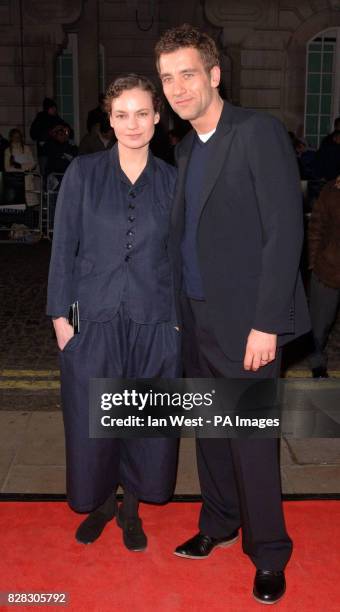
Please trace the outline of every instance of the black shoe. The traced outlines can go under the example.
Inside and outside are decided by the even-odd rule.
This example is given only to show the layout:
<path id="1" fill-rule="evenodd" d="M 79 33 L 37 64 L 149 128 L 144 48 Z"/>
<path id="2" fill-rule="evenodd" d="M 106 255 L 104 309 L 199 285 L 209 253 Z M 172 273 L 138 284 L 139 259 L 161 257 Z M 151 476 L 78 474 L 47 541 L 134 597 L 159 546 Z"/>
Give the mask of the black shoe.
<path id="1" fill-rule="evenodd" d="M 145 550 L 147 546 L 147 538 L 143 530 L 142 526 L 142 522 L 139 516 L 131 517 L 125 517 L 120 507 L 117 514 L 117 523 L 119 527 L 123 530 L 123 541 L 127 549 L 136 552 Z"/>
<path id="2" fill-rule="evenodd" d="M 315 378 L 329 378 L 329 375 L 326 367 L 315 367 L 317 368 L 312 368 L 312 377 Z"/>
<path id="3" fill-rule="evenodd" d="M 174 554 L 185 558 L 194 559 L 206 559 L 216 547 L 227 547 L 235 543 L 239 538 L 237 530 L 228 536 L 221 538 L 214 538 L 204 534 L 199 533 L 175 549 Z"/>
<path id="4" fill-rule="evenodd" d="M 87 518 L 80 524 L 76 532 L 75 536 L 78 542 L 85 544 L 89 544 L 94 542 L 100 536 L 106 525 L 114 516 L 114 515 L 110 517 L 99 510 L 95 510 L 89 514 Z"/>
<path id="5" fill-rule="evenodd" d="M 283 596 L 286 589 L 285 576 L 283 571 L 257 570 L 254 581 L 253 596 L 258 602 L 266 604 L 273 604 L 279 601 Z"/>

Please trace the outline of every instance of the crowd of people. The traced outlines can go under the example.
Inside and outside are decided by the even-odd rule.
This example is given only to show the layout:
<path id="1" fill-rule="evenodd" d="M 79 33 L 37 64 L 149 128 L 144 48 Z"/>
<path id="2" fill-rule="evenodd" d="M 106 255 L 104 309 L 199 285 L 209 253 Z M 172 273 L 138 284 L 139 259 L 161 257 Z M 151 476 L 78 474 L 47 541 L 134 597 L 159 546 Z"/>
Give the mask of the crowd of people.
<path id="1" fill-rule="evenodd" d="M 74 142 L 74 130 L 58 113 L 57 104 L 53 99 L 45 97 L 42 104 L 42 110 L 38 112 L 30 127 L 30 138 L 35 143 L 35 147 L 26 144 L 21 130 L 17 128 L 11 129 L 7 138 L 0 134 L 0 172 L 24 173 L 37 172 L 43 177 L 53 174 L 63 175 L 72 160 L 78 155 L 84 155 L 111 149 L 116 142 L 115 134 L 110 124 L 107 113 L 104 109 L 104 94 L 100 94 L 98 106 L 88 112 L 87 123 L 87 132 L 80 141 L 79 147 Z M 164 134 L 163 128 L 157 126 L 151 147 L 154 153 L 174 166 L 174 148 L 181 136 L 180 132 L 175 129 L 169 130 L 168 134 Z M 30 194 L 33 189 L 32 176 L 26 176 L 24 180 L 26 193 L 26 203 L 30 206 L 35 199 Z M 58 186 L 61 181 L 57 181 Z"/>

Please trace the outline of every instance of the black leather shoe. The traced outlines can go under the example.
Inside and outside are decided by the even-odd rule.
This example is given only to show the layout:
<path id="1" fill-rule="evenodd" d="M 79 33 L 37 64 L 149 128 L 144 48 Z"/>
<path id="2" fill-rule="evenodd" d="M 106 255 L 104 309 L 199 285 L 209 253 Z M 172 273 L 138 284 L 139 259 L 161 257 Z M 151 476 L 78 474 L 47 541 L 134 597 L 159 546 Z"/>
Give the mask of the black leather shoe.
<path id="1" fill-rule="evenodd" d="M 145 550 L 147 546 L 147 539 L 146 535 L 143 530 L 142 525 L 142 521 L 138 516 L 132 517 L 125 517 L 123 513 L 120 508 L 119 508 L 116 520 L 118 525 L 123 531 L 123 541 L 127 549 L 136 552 Z"/>
<path id="2" fill-rule="evenodd" d="M 326 368 L 324 367 L 317 367 L 312 369 L 312 377 L 315 378 L 329 378 L 329 375 Z"/>
<path id="3" fill-rule="evenodd" d="M 185 558 L 194 559 L 206 559 L 216 547 L 227 547 L 235 543 L 239 538 L 237 530 L 228 536 L 221 538 L 214 538 L 204 534 L 199 533 L 175 549 L 174 554 Z"/>
<path id="4" fill-rule="evenodd" d="M 87 518 L 80 524 L 76 532 L 75 536 L 78 542 L 85 544 L 89 544 L 92 543 L 99 538 L 107 523 L 112 520 L 113 516 L 109 517 L 103 513 L 99 510 L 95 510 L 89 514 Z"/>
<path id="5" fill-rule="evenodd" d="M 253 596 L 258 602 L 266 604 L 273 604 L 279 601 L 283 596 L 286 589 L 285 576 L 283 571 L 257 570 L 254 581 Z"/>

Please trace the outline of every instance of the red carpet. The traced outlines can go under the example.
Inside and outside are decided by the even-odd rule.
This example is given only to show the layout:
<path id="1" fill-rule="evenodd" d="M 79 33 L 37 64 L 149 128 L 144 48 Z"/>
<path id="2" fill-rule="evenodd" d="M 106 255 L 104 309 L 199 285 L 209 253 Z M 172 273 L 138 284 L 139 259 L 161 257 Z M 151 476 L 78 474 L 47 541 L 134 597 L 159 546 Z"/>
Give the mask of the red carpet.
<path id="1" fill-rule="evenodd" d="M 253 600 L 251 594 L 254 571 L 251 563 L 242 552 L 240 542 L 228 549 L 217 549 L 209 559 L 199 561 L 180 559 L 172 554 L 173 548 L 195 532 L 199 505 L 194 503 L 174 503 L 164 507 L 141 505 L 141 513 L 149 540 L 148 550 L 143 553 L 130 553 L 123 548 L 120 531 L 113 521 L 95 544 L 85 546 L 77 543 L 72 536 L 82 517 L 70 511 L 66 503 L 46 502 L 1 502 L 0 506 L 1 536 L 0 591 L 31 592 L 70 592 L 70 604 L 66 607 L 42 606 L 38 609 L 52 610 L 146 612 L 186 612 L 190 610 L 204 612 L 249 612 L 265 608 Z M 289 531 L 295 542 L 294 555 L 286 571 L 288 585 L 286 597 L 274 608 L 283 612 L 340 612 L 340 501 L 285 502 L 286 519 Z M 15 607 L 0 607 L 13 612 Z M 33 609 L 25 606 L 18 609 Z"/>

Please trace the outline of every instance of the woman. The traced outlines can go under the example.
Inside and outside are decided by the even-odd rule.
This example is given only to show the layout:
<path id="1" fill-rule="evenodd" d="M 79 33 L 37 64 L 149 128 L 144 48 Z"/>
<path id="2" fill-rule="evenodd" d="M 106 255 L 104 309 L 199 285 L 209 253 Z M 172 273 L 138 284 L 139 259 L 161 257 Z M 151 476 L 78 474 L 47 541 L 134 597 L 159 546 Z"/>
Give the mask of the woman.
<path id="1" fill-rule="evenodd" d="M 9 147 L 5 150 L 4 159 L 4 167 L 6 172 L 32 172 L 36 165 L 32 152 L 29 146 L 24 144 L 23 136 L 20 130 L 16 128 L 12 128 L 9 133 Z M 29 175 L 25 175 L 25 197 L 27 206 L 36 206 L 39 202 L 38 197 L 36 193 L 34 193 L 34 183 L 33 176 Z"/>
<path id="2" fill-rule="evenodd" d="M 174 377 L 179 374 L 179 334 L 175 317 L 172 275 L 167 249 L 169 220 L 176 174 L 173 168 L 150 154 L 149 145 L 159 118 L 159 101 L 153 84 L 143 76 L 129 75 L 113 82 L 106 92 L 106 106 L 118 142 L 112 150 L 79 157 L 71 163 L 62 182 L 57 204 L 48 291 L 48 314 L 53 317 L 60 355 L 62 391 L 66 444 L 68 501 L 75 510 L 90 513 L 77 530 L 76 538 L 83 543 L 93 542 L 100 534 L 107 522 L 116 515 L 118 524 L 123 530 L 124 544 L 131 550 L 143 550 L 146 546 L 146 539 L 138 513 L 139 499 L 155 502 L 165 502 L 171 495 L 175 478 L 177 441 L 168 439 L 89 439 L 88 424 L 88 382 L 90 378 L 129 378 Z M 67 320 L 70 304 L 79 302 L 80 332 L 76 335 Z M 115 493 L 118 483 L 124 488 L 124 500 L 117 512 Z"/>

